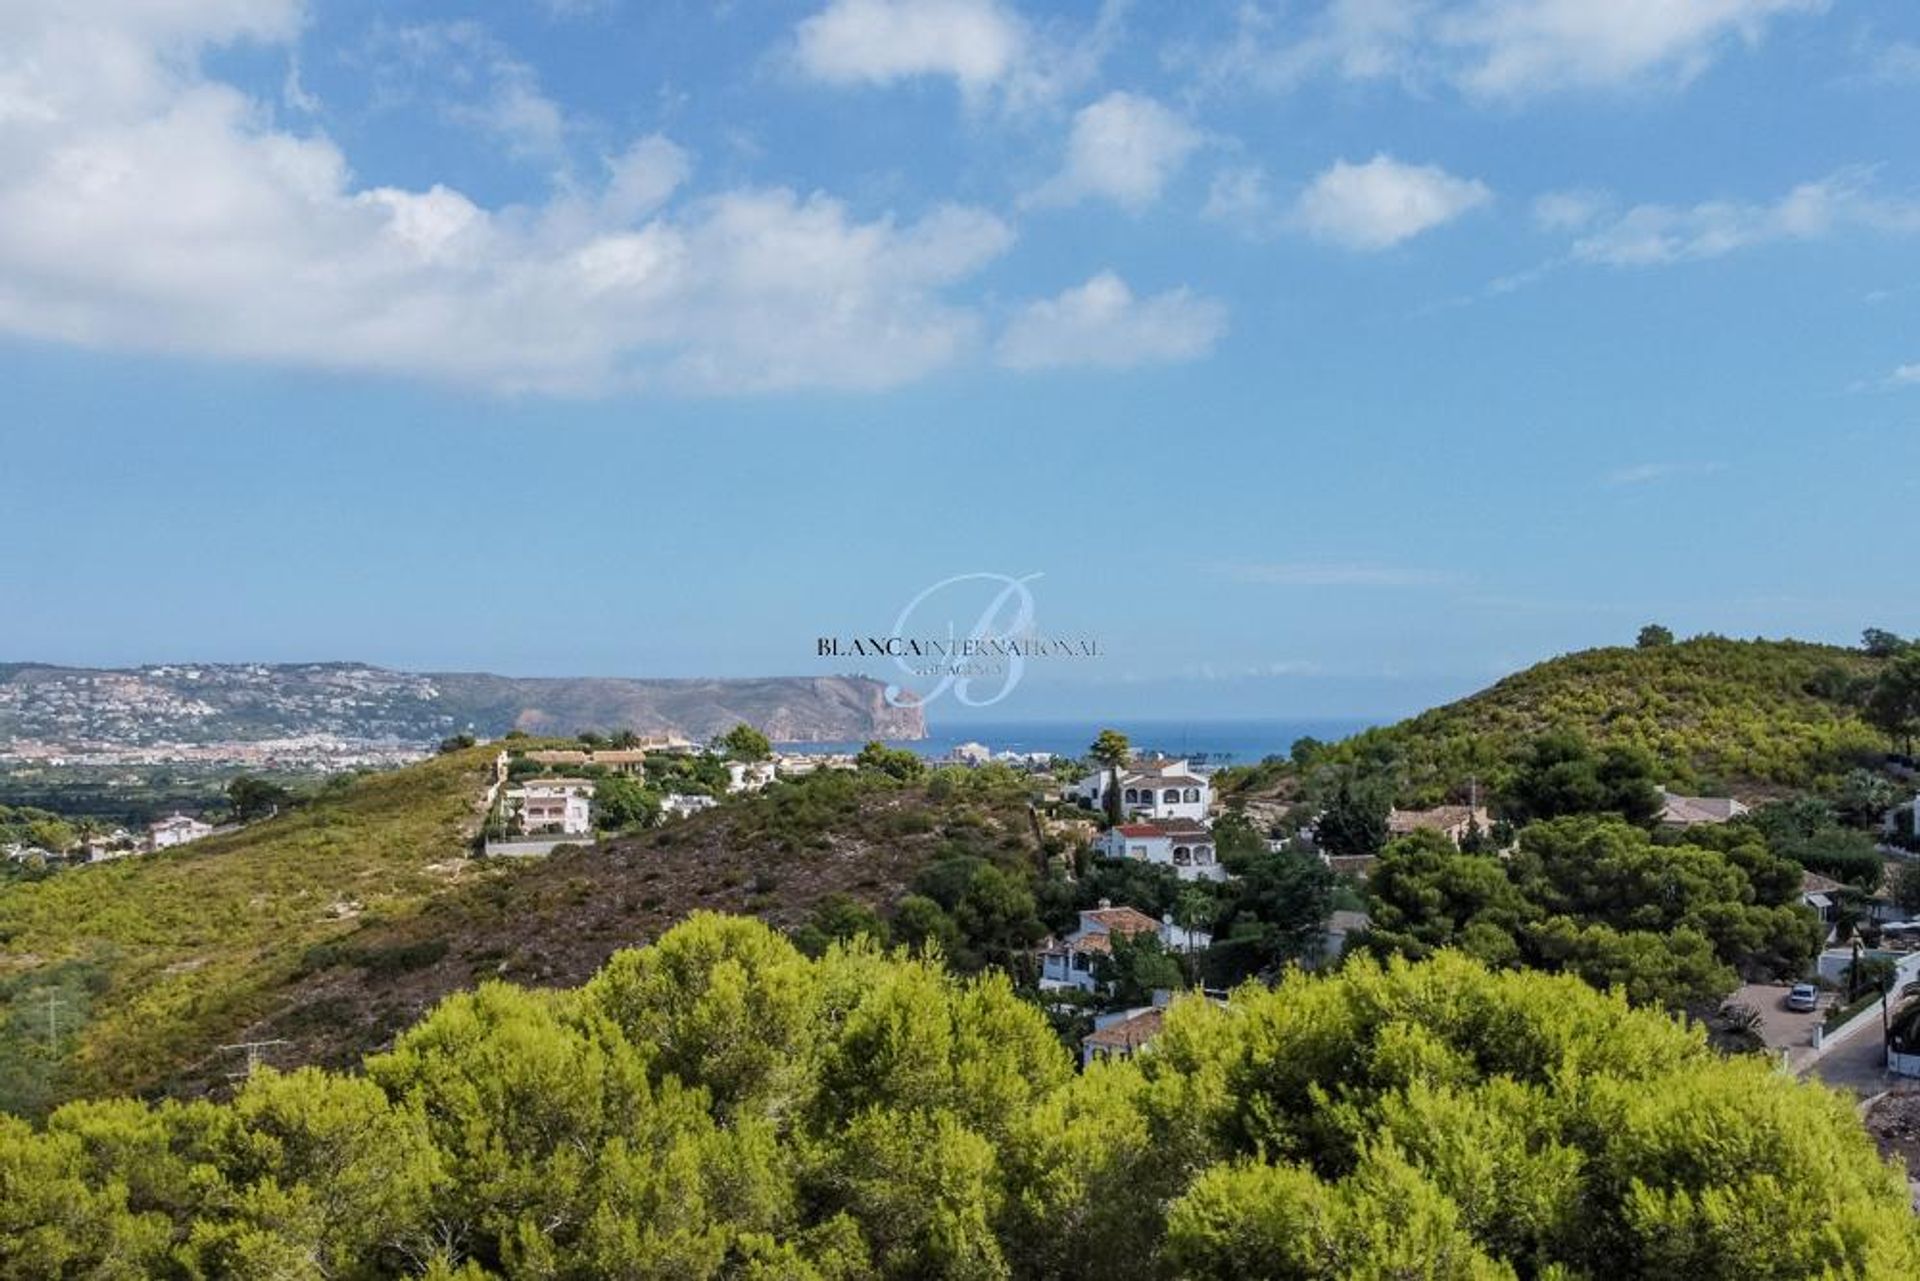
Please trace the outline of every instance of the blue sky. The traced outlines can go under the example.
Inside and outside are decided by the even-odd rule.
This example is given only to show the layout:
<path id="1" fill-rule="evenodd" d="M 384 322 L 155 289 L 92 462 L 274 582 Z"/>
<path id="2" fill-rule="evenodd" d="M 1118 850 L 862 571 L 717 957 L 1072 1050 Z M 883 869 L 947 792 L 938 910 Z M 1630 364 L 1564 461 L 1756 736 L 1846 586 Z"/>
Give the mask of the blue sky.
<path id="1" fill-rule="evenodd" d="M 916 591 L 956 573 L 1029 574 L 1041 630 L 1099 637 L 1100 659 L 1039 665 L 993 715 L 1380 715 L 1416 710 L 1555 652 L 1629 640 L 1639 625 L 1850 641 L 1865 624 L 1920 632 L 1912 527 L 1920 485 L 1920 13 L 1900 4 L 1807 0 L 1349 0 L 1328 4 L 1018 4 L 1008 0 L 555 0 L 510 4 L 105 0 L 84 8 L 27 0 L 0 13 L 0 448 L 7 499 L 0 657 L 76 663 L 353 658 L 411 668 L 647 675 L 815 673 L 814 637 L 884 630 Z"/>

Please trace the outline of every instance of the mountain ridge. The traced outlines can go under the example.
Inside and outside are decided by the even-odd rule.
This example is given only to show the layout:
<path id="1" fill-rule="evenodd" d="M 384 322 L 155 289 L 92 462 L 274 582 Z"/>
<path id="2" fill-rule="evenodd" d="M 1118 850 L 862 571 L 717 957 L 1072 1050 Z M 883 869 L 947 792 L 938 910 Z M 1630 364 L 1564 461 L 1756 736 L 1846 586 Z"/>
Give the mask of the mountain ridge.
<path id="1" fill-rule="evenodd" d="M 519 677 L 480 672 L 411 672 L 348 661 L 301 663 L 168 663 L 119 668 L 88 668 L 24 662 L 0 662 L 0 741 L 151 743 L 247 742 L 314 735 L 424 744 L 464 731 L 493 736 L 517 729 L 533 733 L 573 735 L 584 731 L 678 733 L 701 742 L 744 721 L 780 742 L 924 738 L 927 732 L 921 709 L 888 704 L 882 682 L 858 675 L 721 678 Z"/>

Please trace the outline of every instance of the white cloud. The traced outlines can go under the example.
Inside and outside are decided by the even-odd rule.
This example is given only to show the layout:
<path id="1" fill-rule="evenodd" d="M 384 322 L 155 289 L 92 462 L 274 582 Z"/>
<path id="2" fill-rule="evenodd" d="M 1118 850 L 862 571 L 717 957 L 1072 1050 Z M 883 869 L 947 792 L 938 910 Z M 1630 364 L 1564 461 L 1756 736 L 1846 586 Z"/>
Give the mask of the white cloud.
<path id="1" fill-rule="evenodd" d="M 1157 200 L 1163 189 L 1203 140 L 1201 134 L 1181 117 L 1151 98 L 1116 90 L 1074 114 L 1063 170 L 1029 197 L 1034 204 L 1069 205 L 1091 197 L 1109 199 L 1127 209 L 1140 210 Z"/>
<path id="2" fill-rule="evenodd" d="M 1437 166 L 1404 164 L 1382 153 L 1362 165 L 1339 161 L 1315 178 L 1295 204 L 1294 220 L 1312 236 L 1357 251 L 1373 251 L 1388 248 L 1491 202 L 1493 193 L 1483 182 L 1453 176 Z"/>
<path id="3" fill-rule="evenodd" d="M 1723 462 L 1669 462 L 1650 462 L 1620 467 L 1608 472 L 1603 479 L 1607 484 L 1615 486 L 1642 485 L 1671 479 L 1712 475 L 1727 470 Z"/>
<path id="4" fill-rule="evenodd" d="M 1298 587 L 1339 586 L 1395 587 L 1440 586 L 1458 582 L 1458 575 L 1453 573 L 1362 563 L 1330 562 L 1282 562 L 1226 565 L 1219 571 L 1228 577 L 1243 582 L 1266 585 Z"/>
<path id="5" fill-rule="evenodd" d="M 1844 226 L 1894 233 L 1920 233 L 1920 199 L 1883 196 L 1872 190 L 1870 170 L 1853 169 L 1800 185 L 1773 202 L 1708 201 L 1688 206 L 1645 204 L 1635 206 L 1575 241 L 1571 251 L 1574 260 L 1616 266 L 1643 266 L 1717 257 L 1741 249 L 1777 241 L 1819 239 Z"/>
<path id="6" fill-rule="evenodd" d="M 1920 44 L 1908 41 L 1892 41 L 1873 49 L 1869 56 L 1868 79 L 1885 84 L 1905 84 L 1920 80 Z"/>
<path id="7" fill-rule="evenodd" d="M 1899 386 L 1920 386 L 1920 362 L 1913 362 L 1900 365 L 1894 369 L 1887 379 L 1888 385 Z"/>
<path id="8" fill-rule="evenodd" d="M 1563 232 L 1576 231 L 1591 225 L 1607 208 L 1607 197 L 1602 193 L 1580 189 L 1543 193 L 1532 201 L 1531 211 L 1535 224 L 1544 230 Z"/>
<path id="9" fill-rule="evenodd" d="M 1258 165 L 1228 167 L 1217 172 L 1210 183 L 1207 199 L 1201 211 L 1204 217 L 1234 225 L 1249 231 L 1258 231 L 1272 220 L 1273 200 L 1266 173 Z"/>
<path id="10" fill-rule="evenodd" d="M 972 104 L 992 98 L 1013 110 L 1048 104 L 1091 83 L 1120 34 L 1129 0 L 1102 0 L 1090 23 L 1054 18 L 1040 24 L 1029 21 L 1001 0 L 830 0 L 826 7 L 797 24 L 791 51 L 793 65 L 806 77 L 826 84 L 884 86 L 921 78 L 951 78 Z"/>
<path id="11" fill-rule="evenodd" d="M 1023 369 L 1084 365 L 1114 368 L 1190 360 L 1207 354 L 1227 329 L 1226 309 L 1220 303 L 1177 289 L 1144 298 L 1136 297 L 1121 278 L 1108 270 L 1050 299 L 1032 301 L 1012 319 L 998 343 L 998 358 L 1006 366 Z"/>
<path id="12" fill-rule="evenodd" d="M 1258 4 L 1242 5 L 1235 36 L 1206 61 L 1211 76 L 1290 88 L 1313 75 L 1329 72 L 1351 79 L 1395 79 L 1416 88 L 1442 81 L 1478 97 L 1510 99 L 1559 91 L 1610 88 L 1652 82 L 1682 83 L 1700 73 L 1728 48 L 1758 44 L 1772 23 L 1785 16 L 1823 12 L 1828 0 L 1469 0 L 1447 5 L 1425 0 L 1327 0 L 1303 18 L 1290 12 L 1283 17 Z"/>
<path id="13" fill-rule="evenodd" d="M 564 112 L 541 88 L 537 74 L 476 21 L 451 21 L 377 28 L 370 42 L 387 107 L 392 108 L 419 98 L 433 102 L 447 119 L 480 130 L 502 143 L 515 157 L 559 163 L 565 160 L 568 125 Z"/>
<path id="14" fill-rule="evenodd" d="M 870 389 L 903 383 L 956 360 L 978 343 L 979 318 L 947 294 L 1008 248 L 1013 232 L 999 219 L 975 208 L 941 207 L 915 220 L 859 217 L 831 196 L 760 188 L 684 196 L 688 158 L 664 138 L 643 139 L 608 164 L 607 173 L 535 206 L 488 208 L 441 184 L 413 190 L 356 184 L 345 156 L 327 136 L 277 130 L 260 104 L 200 71 L 197 56 L 209 46 L 241 38 L 286 40 L 297 32 L 301 10 L 290 0 L 126 0 L 74 9 L 50 0 L 13 1 L 0 14 L 0 332 L 85 345 L 423 376 L 498 389 L 580 393 L 653 384 L 721 392 L 804 386 Z"/>
<path id="15" fill-rule="evenodd" d="M 1010 75 L 1026 55 L 1029 36 L 1024 24 L 995 0 L 834 0 L 823 11 L 801 22 L 796 30 L 798 64 L 810 76 L 830 83 L 883 85 L 920 76 L 949 76 L 970 92 L 983 90 Z"/>

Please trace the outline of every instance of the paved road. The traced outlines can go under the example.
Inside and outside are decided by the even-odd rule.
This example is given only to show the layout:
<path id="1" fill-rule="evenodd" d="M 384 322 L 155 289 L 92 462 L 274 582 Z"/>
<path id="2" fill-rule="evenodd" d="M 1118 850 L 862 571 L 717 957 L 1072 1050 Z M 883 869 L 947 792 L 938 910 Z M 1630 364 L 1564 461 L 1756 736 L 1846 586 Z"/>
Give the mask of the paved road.
<path id="1" fill-rule="evenodd" d="M 1881 1024 L 1876 1020 L 1870 1020 L 1843 1040 L 1830 1043 L 1825 1053 L 1812 1066 L 1810 1073 L 1833 1087 L 1850 1090 L 1865 1098 L 1901 1083 L 1901 1078 L 1892 1077 L 1885 1069 L 1885 1049 Z"/>

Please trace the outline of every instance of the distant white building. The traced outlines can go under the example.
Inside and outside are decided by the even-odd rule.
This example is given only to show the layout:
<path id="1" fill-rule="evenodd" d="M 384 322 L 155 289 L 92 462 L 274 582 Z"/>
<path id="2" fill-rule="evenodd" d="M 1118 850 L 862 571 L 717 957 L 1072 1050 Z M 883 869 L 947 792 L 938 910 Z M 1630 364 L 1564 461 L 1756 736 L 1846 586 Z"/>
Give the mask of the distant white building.
<path id="1" fill-rule="evenodd" d="M 675 817 L 684 818 L 716 806 L 718 802 L 713 797 L 704 795 L 672 793 L 664 797 L 662 804 L 662 813 Z"/>
<path id="2" fill-rule="evenodd" d="M 948 755 L 954 763 L 970 766 L 978 766 L 988 763 L 992 758 L 992 751 L 986 744 L 970 741 L 955 746 Z"/>
<path id="3" fill-rule="evenodd" d="M 151 849 L 156 850 L 166 849 L 206 837 L 214 831 L 212 825 L 181 814 L 176 813 L 169 817 L 150 824 L 148 828 L 148 842 Z"/>
<path id="4" fill-rule="evenodd" d="M 735 793 L 761 790 L 773 782 L 776 776 L 776 765 L 771 761 L 752 762 L 729 762 L 727 766 L 729 777 L 728 792 Z"/>
<path id="5" fill-rule="evenodd" d="M 1131 907 L 1110 907 L 1103 901 L 1101 908 L 1079 911 L 1080 926 L 1064 938 L 1045 940 L 1040 946 L 1041 974 L 1039 985 L 1043 990 L 1075 989 L 1091 992 L 1099 986 L 1095 974 L 1097 958 L 1111 955 L 1114 936 L 1130 939 L 1150 934 L 1156 936 L 1169 953 L 1182 953 L 1200 950 L 1211 944 L 1207 931 L 1182 929 L 1170 920 L 1160 921 Z"/>
<path id="6" fill-rule="evenodd" d="M 1212 794 L 1210 780 L 1194 771 L 1185 758 L 1143 758 L 1121 768 L 1118 783 L 1123 817 L 1132 818 L 1206 820 L 1211 806 Z M 1069 795 L 1090 809 L 1103 810 L 1107 804 L 1107 788 L 1112 784 L 1111 771 L 1103 768 L 1085 776 L 1069 790 Z"/>
<path id="7" fill-rule="evenodd" d="M 1161 822 L 1122 823 L 1101 834 L 1094 842 L 1095 849 L 1109 859 L 1129 858 L 1171 868 L 1184 880 L 1223 880 L 1228 875 L 1217 859 L 1213 834 L 1204 824 L 1190 819 L 1174 819 Z"/>
<path id="8" fill-rule="evenodd" d="M 591 799 L 595 788 L 590 780 L 536 780 L 522 787 L 511 789 L 505 794 L 510 806 L 514 807 L 522 831 L 530 835 L 556 832 L 567 835 L 585 835 L 593 831 Z"/>

